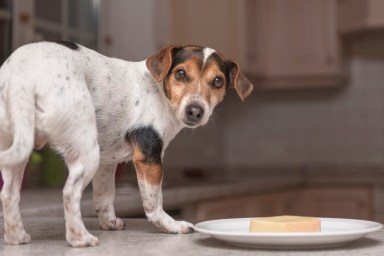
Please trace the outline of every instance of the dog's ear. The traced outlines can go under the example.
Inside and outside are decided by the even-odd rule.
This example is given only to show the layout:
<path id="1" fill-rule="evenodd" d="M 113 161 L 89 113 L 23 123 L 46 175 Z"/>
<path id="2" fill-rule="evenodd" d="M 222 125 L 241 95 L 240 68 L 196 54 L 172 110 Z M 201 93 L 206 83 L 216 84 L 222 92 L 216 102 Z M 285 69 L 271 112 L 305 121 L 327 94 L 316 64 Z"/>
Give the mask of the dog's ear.
<path id="1" fill-rule="evenodd" d="M 149 57 L 146 61 L 146 65 L 148 69 L 154 78 L 159 82 L 163 80 L 164 78 L 168 73 L 172 65 L 172 55 L 173 51 L 179 48 L 180 48 L 180 46 L 172 45 L 165 48 L 164 48 L 159 52 L 156 54 Z"/>
<path id="2" fill-rule="evenodd" d="M 250 95 L 253 90 L 253 85 L 245 76 L 240 70 L 240 69 L 237 63 L 229 60 L 228 63 L 228 69 L 230 82 L 230 86 L 235 88 L 236 91 L 241 100 L 243 101 Z"/>

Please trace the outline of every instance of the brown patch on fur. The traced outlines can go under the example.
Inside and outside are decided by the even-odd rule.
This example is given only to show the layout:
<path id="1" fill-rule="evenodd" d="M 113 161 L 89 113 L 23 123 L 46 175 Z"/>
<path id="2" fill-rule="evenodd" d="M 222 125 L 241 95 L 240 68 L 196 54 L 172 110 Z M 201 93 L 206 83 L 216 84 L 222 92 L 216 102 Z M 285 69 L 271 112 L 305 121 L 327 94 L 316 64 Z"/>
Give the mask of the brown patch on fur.
<path id="1" fill-rule="evenodd" d="M 238 95 L 243 102 L 252 92 L 254 87 L 252 83 L 248 80 L 242 72 L 240 72 L 240 69 L 237 63 L 233 62 L 232 63 L 232 67 L 230 71 L 230 78 L 232 86 L 234 87 Z"/>
<path id="2" fill-rule="evenodd" d="M 146 62 L 146 66 L 153 76 L 158 82 L 162 81 L 165 76 L 166 76 L 170 69 L 172 64 L 172 53 L 173 49 L 175 49 L 179 47 L 179 46 L 172 45 L 168 47 L 163 49 L 158 53 L 149 57 Z"/>
<path id="3" fill-rule="evenodd" d="M 148 183 L 152 185 L 158 185 L 161 183 L 163 176 L 163 169 L 161 164 L 150 163 L 146 163 L 145 161 L 145 157 L 141 151 L 140 148 L 133 145 L 134 154 L 133 155 L 133 160 L 138 178 L 142 180 L 144 180 Z"/>

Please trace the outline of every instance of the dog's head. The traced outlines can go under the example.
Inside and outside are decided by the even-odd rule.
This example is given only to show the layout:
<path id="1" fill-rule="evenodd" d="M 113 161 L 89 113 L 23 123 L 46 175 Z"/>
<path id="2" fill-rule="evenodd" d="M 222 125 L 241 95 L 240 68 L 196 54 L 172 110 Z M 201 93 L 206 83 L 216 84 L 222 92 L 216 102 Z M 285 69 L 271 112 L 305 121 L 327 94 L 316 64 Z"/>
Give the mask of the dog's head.
<path id="1" fill-rule="evenodd" d="M 214 107 L 222 101 L 229 87 L 234 87 L 238 95 L 242 101 L 249 96 L 253 89 L 253 86 L 240 71 L 239 67 L 235 62 L 224 58 L 224 56 L 212 49 L 198 46 L 170 46 L 163 49 L 158 53 L 149 57 L 146 61 L 147 68 L 155 79 L 159 82 L 163 82 L 164 90 L 175 112 L 178 119 L 187 127 L 193 128 L 202 125 L 206 124 L 213 111 Z"/>

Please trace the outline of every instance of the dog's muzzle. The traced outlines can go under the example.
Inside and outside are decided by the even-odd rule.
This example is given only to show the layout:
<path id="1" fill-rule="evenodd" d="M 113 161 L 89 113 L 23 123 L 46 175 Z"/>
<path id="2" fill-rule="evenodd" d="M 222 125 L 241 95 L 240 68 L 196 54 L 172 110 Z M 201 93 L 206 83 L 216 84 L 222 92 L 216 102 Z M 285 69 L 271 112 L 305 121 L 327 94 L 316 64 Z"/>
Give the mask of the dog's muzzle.
<path id="1" fill-rule="evenodd" d="M 189 104 L 191 105 L 187 105 L 185 109 L 185 118 L 184 122 L 189 126 L 194 126 L 200 124 L 202 120 L 204 115 L 204 108 L 196 104 Z"/>

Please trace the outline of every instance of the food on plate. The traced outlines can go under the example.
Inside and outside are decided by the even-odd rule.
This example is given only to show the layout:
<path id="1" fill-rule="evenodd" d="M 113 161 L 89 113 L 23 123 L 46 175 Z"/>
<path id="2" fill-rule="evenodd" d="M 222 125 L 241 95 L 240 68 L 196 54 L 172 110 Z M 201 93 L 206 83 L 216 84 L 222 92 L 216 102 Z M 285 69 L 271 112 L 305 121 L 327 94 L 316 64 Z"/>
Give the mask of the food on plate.
<path id="1" fill-rule="evenodd" d="M 250 232 L 321 232 L 321 226 L 320 219 L 313 217 L 293 216 L 283 215 L 285 216 L 263 217 L 251 219 L 250 226 Z"/>

